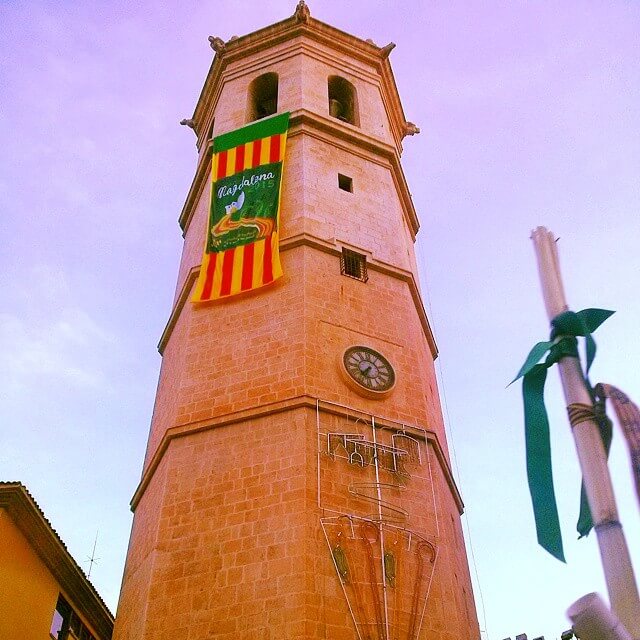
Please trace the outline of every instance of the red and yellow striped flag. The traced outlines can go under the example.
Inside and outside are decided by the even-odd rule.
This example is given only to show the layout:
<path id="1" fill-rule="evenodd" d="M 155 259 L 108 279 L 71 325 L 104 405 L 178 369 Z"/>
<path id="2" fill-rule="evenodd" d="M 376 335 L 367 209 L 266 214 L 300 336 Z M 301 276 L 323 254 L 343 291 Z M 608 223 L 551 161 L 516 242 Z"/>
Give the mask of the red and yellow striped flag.
<path id="1" fill-rule="evenodd" d="M 253 123 L 241 129 L 216 137 L 213 142 L 212 183 L 209 220 L 203 258 L 192 302 L 205 302 L 227 297 L 264 286 L 273 282 L 282 275 L 279 250 L 280 189 L 289 117 L 287 113 Z"/>

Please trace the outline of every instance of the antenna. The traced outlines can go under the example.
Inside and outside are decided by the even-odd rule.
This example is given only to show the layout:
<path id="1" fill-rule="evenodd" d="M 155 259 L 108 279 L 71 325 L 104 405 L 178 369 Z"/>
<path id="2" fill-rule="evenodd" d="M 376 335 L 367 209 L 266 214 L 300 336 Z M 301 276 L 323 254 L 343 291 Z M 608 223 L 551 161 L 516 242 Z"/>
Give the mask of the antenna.
<path id="1" fill-rule="evenodd" d="M 97 545 L 98 531 L 96 531 L 96 535 L 94 541 L 93 549 L 91 555 L 86 558 L 89 563 L 89 567 L 87 575 L 87 578 L 90 578 L 93 565 L 98 563 L 99 558 L 95 556 L 96 547 Z"/>

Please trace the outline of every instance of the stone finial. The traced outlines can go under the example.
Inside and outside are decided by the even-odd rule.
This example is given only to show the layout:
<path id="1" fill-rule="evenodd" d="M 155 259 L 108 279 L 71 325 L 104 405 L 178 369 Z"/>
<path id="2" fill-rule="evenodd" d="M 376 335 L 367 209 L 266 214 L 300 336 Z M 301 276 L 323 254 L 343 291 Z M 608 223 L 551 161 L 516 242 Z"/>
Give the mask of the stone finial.
<path id="1" fill-rule="evenodd" d="M 310 15 L 310 11 L 304 0 L 300 0 L 297 5 L 295 11 L 294 15 L 297 21 L 305 23 L 308 22 Z"/>
<path id="2" fill-rule="evenodd" d="M 385 46 L 380 48 L 380 52 L 381 56 L 385 59 L 389 56 L 391 52 L 396 46 L 396 44 L 392 42 L 391 42 Z"/>
<path id="3" fill-rule="evenodd" d="M 405 122 L 404 129 L 404 136 L 410 135 L 411 136 L 415 135 L 420 133 L 420 128 L 415 125 L 414 123 L 410 122 Z"/>
<path id="4" fill-rule="evenodd" d="M 180 121 L 180 125 L 186 126 L 194 130 L 195 132 L 195 122 L 194 120 L 190 118 L 191 119 L 183 119 Z"/>
<path id="5" fill-rule="evenodd" d="M 225 43 L 220 37 L 209 36 L 208 40 L 209 40 L 211 48 L 215 51 L 216 54 L 221 55 L 224 51 L 226 47 Z"/>

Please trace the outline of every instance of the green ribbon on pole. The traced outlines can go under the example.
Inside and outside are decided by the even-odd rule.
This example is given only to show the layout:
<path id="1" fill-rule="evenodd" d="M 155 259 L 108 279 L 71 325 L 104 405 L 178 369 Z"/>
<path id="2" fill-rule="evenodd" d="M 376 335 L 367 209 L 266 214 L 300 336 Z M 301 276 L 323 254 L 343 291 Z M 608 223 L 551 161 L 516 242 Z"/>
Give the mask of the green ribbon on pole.
<path id="1" fill-rule="evenodd" d="M 544 402 L 544 387 L 548 369 L 565 357 L 579 358 L 577 337 L 584 337 L 586 345 L 586 370 L 584 376 L 586 386 L 593 400 L 595 395 L 587 377 L 596 352 L 596 344 L 591 334 L 615 312 L 601 309 L 587 309 L 577 312 L 562 312 L 551 321 L 552 329 L 549 341 L 537 343 L 530 352 L 524 364 L 511 384 L 523 377 L 523 394 L 525 421 L 525 434 L 528 482 L 533 506 L 538 541 L 541 546 L 557 559 L 565 562 L 561 533 L 553 482 L 548 418 Z M 593 526 L 591 515 L 583 484 L 581 494 L 580 513 L 577 526 L 580 537 L 587 535 Z M 601 435 L 608 455 L 611 438 L 611 424 L 605 417 L 598 420 Z M 544 362 L 539 361 L 546 355 Z"/>

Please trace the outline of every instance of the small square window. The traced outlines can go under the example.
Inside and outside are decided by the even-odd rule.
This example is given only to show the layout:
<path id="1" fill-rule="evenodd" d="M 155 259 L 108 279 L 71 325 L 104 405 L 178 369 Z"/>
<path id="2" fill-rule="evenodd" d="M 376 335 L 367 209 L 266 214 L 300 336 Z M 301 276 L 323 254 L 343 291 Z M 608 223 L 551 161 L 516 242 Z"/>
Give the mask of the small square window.
<path id="1" fill-rule="evenodd" d="M 353 193 L 353 182 L 352 178 L 345 175 L 338 173 L 338 185 L 340 189 L 348 192 Z"/>
<path id="2" fill-rule="evenodd" d="M 366 256 L 345 248 L 343 248 L 342 251 L 340 265 L 341 263 L 341 274 L 367 283 L 368 278 L 366 260 Z"/>

